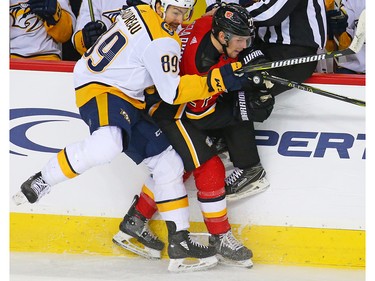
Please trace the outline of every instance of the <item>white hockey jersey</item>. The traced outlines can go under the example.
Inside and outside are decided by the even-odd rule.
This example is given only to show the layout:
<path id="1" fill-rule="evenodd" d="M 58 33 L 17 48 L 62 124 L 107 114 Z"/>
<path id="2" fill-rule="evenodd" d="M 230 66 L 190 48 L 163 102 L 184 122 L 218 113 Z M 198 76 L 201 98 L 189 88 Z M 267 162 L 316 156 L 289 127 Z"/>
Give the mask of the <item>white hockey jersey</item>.
<path id="1" fill-rule="evenodd" d="M 203 99 L 215 94 L 208 91 L 207 78 L 194 75 L 179 76 L 179 63 L 181 52 L 181 44 L 179 38 L 149 5 L 139 5 L 125 9 L 114 25 L 106 32 L 98 40 L 83 56 L 77 63 L 74 70 L 74 82 L 76 90 L 76 98 L 77 106 L 80 107 L 94 97 L 106 92 L 120 97 L 131 102 L 135 107 L 144 108 L 144 90 L 149 87 L 155 85 L 161 99 L 171 104 L 178 104 L 197 99 Z"/>
<path id="2" fill-rule="evenodd" d="M 348 16 L 348 26 L 346 31 L 353 39 L 355 34 L 359 17 L 361 13 L 365 8 L 365 0 L 357 0 L 353 1 L 343 0 L 342 3 L 344 9 Z M 359 73 L 366 73 L 365 50 L 366 45 L 364 44 L 360 51 L 356 54 L 338 58 L 338 65 L 345 68 L 352 70 Z"/>
<path id="3" fill-rule="evenodd" d="M 10 54 L 23 57 L 30 57 L 42 55 L 58 55 L 61 59 L 62 55 L 62 44 L 55 41 L 47 32 L 43 24 L 43 21 L 39 19 L 35 14 L 31 13 L 29 7 L 27 0 L 10 0 L 10 6 L 9 11 L 10 15 L 9 19 L 10 33 Z M 72 19 L 73 28 L 74 27 L 76 19 L 73 13 L 68 0 L 58 0 L 62 9 L 69 13 Z"/>
<path id="4" fill-rule="evenodd" d="M 88 22 L 93 21 L 100 20 L 106 25 L 107 29 L 114 23 L 117 16 L 119 15 L 123 5 L 126 5 L 126 1 L 122 0 L 83 0 L 81 4 L 80 10 L 77 19 L 77 23 L 75 27 L 74 34 L 78 31 L 83 29 L 83 28 Z M 91 2 L 91 5 L 88 3 Z"/>
<path id="5" fill-rule="evenodd" d="M 72 42 L 76 49 L 77 49 L 75 38 L 76 34 L 82 30 L 86 24 L 90 22 L 99 20 L 103 22 L 108 30 L 115 21 L 117 16 L 120 15 L 120 12 L 123 6 L 127 4 L 125 0 L 82 0 L 81 6 L 72 38 Z M 82 54 L 86 49 L 78 50 Z M 146 2 L 149 0 L 144 0 L 142 1 Z"/>

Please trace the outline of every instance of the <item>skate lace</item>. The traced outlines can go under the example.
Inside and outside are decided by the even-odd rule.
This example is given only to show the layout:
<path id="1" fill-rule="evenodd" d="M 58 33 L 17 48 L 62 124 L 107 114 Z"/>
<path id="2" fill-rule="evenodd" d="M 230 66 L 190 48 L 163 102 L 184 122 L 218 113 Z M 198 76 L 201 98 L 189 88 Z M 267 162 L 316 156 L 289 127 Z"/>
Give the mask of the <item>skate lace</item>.
<path id="1" fill-rule="evenodd" d="M 193 238 L 191 234 L 190 236 L 190 232 L 188 236 L 189 241 L 192 245 L 203 249 L 207 249 L 209 247 L 207 246 L 206 246 L 200 243 Z"/>
<path id="2" fill-rule="evenodd" d="M 144 225 L 143 232 L 144 234 L 145 232 L 147 237 L 148 236 L 153 240 L 158 240 L 157 236 L 152 232 L 149 226 L 148 221 L 149 220 L 147 220 Z"/>
<path id="3" fill-rule="evenodd" d="M 36 178 L 31 186 L 31 187 L 37 195 L 39 197 L 40 195 L 44 195 L 44 194 L 49 192 L 50 188 L 50 185 L 45 182 L 41 177 L 37 177 L 39 178 Z"/>
<path id="4" fill-rule="evenodd" d="M 231 249 L 236 251 L 243 247 L 243 246 L 233 235 L 231 231 L 228 231 L 228 232 L 222 235 L 221 238 L 221 244 L 225 246 L 230 248 Z"/>
<path id="5" fill-rule="evenodd" d="M 243 172 L 243 170 L 238 168 L 235 168 L 235 169 L 225 180 L 226 185 L 231 185 L 239 178 L 240 178 Z"/>

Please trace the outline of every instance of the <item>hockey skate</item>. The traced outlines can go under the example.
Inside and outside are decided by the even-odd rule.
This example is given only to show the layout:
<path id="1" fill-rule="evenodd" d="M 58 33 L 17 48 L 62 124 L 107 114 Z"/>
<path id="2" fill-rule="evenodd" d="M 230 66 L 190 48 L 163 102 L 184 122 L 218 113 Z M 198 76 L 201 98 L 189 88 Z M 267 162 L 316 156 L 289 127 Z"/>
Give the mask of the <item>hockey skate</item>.
<path id="1" fill-rule="evenodd" d="M 148 221 L 135 207 L 139 197 L 136 195 L 130 208 L 128 212 L 125 216 L 119 227 L 119 232 L 113 237 L 112 241 L 123 248 L 139 255 L 146 258 L 151 259 L 161 259 L 161 252 L 164 247 L 164 243 L 156 237 L 150 229 L 149 230 Z"/>
<path id="2" fill-rule="evenodd" d="M 217 252 L 217 256 L 220 263 L 227 265 L 242 267 L 251 268 L 253 264 L 251 259 L 253 255 L 251 250 L 250 250 L 243 245 L 235 238 L 230 230 L 224 234 L 212 235 L 209 238 L 209 244 L 215 247 Z"/>
<path id="3" fill-rule="evenodd" d="M 176 227 L 174 222 L 168 221 L 166 222 L 167 226 L 169 235 L 168 239 L 169 243 L 168 249 L 168 253 L 170 260 L 168 268 L 169 272 L 188 272 L 204 270 L 211 268 L 217 265 L 218 261 L 215 255 L 216 251 L 214 247 L 210 246 L 206 246 L 194 240 L 194 234 L 184 230 L 176 232 Z"/>
<path id="4" fill-rule="evenodd" d="M 36 202 L 42 197 L 50 192 L 51 186 L 45 182 L 41 174 L 41 172 L 38 172 L 38 173 L 32 176 L 26 181 L 21 185 L 21 190 L 12 197 L 16 205 L 20 205 L 28 201 L 30 203 L 34 203 Z"/>
<path id="5" fill-rule="evenodd" d="M 227 201 L 234 201 L 251 196 L 257 194 L 266 190 L 270 185 L 268 181 L 265 177 L 266 173 L 261 164 L 259 162 L 258 164 L 248 169 L 242 170 L 244 169 L 235 168 L 233 172 L 225 179 L 226 187 L 225 185 L 226 193 L 226 197 Z"/>

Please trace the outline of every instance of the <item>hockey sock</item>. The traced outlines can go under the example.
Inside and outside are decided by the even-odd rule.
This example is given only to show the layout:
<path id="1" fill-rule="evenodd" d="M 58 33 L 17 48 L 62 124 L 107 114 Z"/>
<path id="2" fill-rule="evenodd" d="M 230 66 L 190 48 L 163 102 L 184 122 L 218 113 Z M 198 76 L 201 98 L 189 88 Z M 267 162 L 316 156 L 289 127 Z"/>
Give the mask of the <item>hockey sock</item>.
<path id="1" fill-rule="evenodd" d="M 140 194 L 139 200 L 138 201 L 135 207 L 137 211 L 139 211 L 142 215 L 148 219 L 151 219 L 154 214 L 157 210 L 156 204 L 155 204 L 154 200 L 142 191 Z"/>

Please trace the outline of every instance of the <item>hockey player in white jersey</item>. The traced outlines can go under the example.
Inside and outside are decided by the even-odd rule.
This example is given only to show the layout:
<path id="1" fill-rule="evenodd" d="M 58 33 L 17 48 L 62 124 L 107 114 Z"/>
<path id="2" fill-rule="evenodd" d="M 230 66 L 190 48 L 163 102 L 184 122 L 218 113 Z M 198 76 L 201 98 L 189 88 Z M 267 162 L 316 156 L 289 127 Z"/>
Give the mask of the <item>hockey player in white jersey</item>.
<path id="1" fill-rule="evenodd" d="M 337 42 L 337 49 L 342 50 L 348 48 L 352 41 L 356 33 L 358 20 L 362 12 L 365 8 L 365 0 L 350 1 L 344 0 L 341 3 L 340 8 L 336 10 L 336 9 L 327 11 L 328 33 L 331 40 L 327 43 L 326 48 L 327 51 L 333 51 L 335 47 L 333 38 L 335 37 L 335 41 Z M 336 62 L 338 67 L 335 71 L 336 73 L 353 74 L 366 74 L 365 45 L 364 45 L 358 53 L 351 55 L 337 58 Z M 329 3 L 332 1 L 326 1 Z"/>
<path id="2" fill-rule="evenodd" d="M 41 60 L 62 60 L 62 44 L 70 40 L 75 25 L 76 19 L 72 11 L 68 0 L 10 0 L 10 58 L 25 58 Z"/>
<path id="3" fill-rule="evenodd" d="M 75 49 L 82 55 L 94 44 L 98 37 L 106 31 L 114 23 L 125 3 L 128 6 L 133 6 L 136 4 L 150 4 L 150 0 L 131 0 L 127 1 L 121 0 L 83 0 L 81 4 L 77 21 L 72 38 L 72 42 Z"/>
<path id="4" fill-rule="evenodd" d="M 81 174 L 92 167 L 109 162 L 120 153 L 124 152 L 137 164 L 143 162 L 148 168 L 152 177 L 155 200 L 160 215 L 166 222 L 168 230 L 168 252 L 170 260 L 169 271 L 184 271 L 205 269 L 216 265 L 215 249 L 195 242 L 187 230 L 189 226 L 188 201 L 187 194 L 182 180 L 183 168 L 182 160 L 174 150 L 158 127 L 144 116 L 142 111 L 145 107 L 145 89 L 155 86 L 162 100 L 171 104 L 181 104 L 192 100 L 208 98 L 218 92 L 239 90 L 250 84 L 247 75 L 238 76 L 233 72 L 242 67 L 241 63 L 234 63 L 210 70 L 206 78 L 196 75 L 179 76 L 179 61 L 181 53 L 181 42 L 175 31 L 193 7 L 193 0 L 163 0 L 152 3 L 152 7 L 148 5 L 141 5 L 125 9 L 121 14 L 121 18 L 105 32 L 77 63 L 74 69 L 74 81 L 76 93 L 76 102 L 82 118 L 90 128 L 91 135 L 82 141 L 67 146 L 55 156 L 38 172 L 21 185 L 21 191 L 12 197 L 18 205 L 27 201 L 34 203 L 50 191 L 52 186 Z M 197 260 L 194 264 L 184 262 L 185 258 Z"/>

